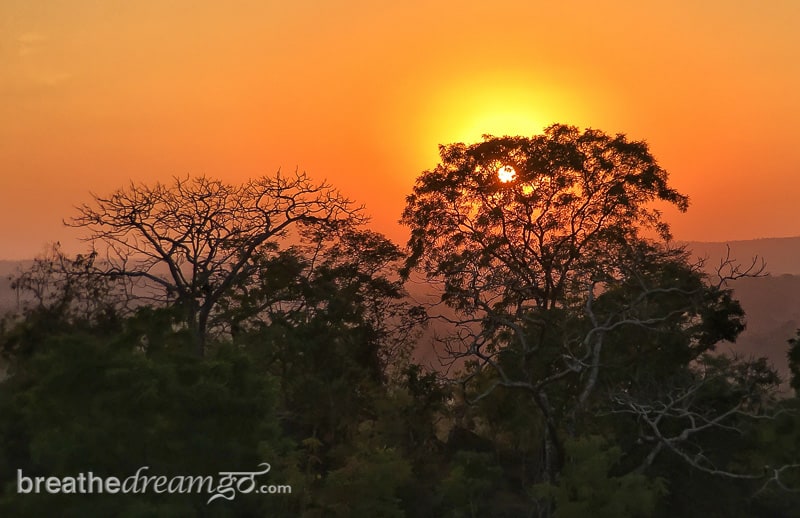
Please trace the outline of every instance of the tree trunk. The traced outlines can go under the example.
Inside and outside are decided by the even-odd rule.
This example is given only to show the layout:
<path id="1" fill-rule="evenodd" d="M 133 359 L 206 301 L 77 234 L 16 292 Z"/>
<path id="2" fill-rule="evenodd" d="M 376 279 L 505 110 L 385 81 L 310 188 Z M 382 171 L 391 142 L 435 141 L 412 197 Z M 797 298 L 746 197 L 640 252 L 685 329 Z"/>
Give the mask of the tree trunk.
<path id="1" fill-rule="evenodd" d="M 205 329 L 207 322 L 207 315 L 203 316 L 202 308 L 197 308 L 196 303 L 191 299 L 187 304 L 187 324 L 191 335 L 192 345 L 197 356 L 202 358 L 204 356 L 206 336 Z"/>
<path id="2" fill-rule="evenodd" d="M 201 309 L 198 316 L 197 324 L 195 330 L 195 336 L 194 338 L 196 354 L 200 357 L 204 357 L 205 352 L 206 338 L 208 322 L 208 312 Z"/>

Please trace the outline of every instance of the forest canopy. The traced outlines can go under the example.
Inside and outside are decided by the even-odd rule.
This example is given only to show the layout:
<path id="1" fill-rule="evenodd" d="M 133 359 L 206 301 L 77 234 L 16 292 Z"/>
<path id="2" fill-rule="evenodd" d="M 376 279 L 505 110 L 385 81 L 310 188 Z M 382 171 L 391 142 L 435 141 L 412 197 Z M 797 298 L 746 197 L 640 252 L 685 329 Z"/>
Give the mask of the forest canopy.
<path id="1" fill-rule="evenodd" d="M 485 137 L 480 143 L 440 146 L 441 163 L 419 175 L 401 216 L 411 235 L 405 249 L 371 229 L 362 209 L 326 183 L 315 183 L 305 174 L 267 176 L 236 185 L 205 177 L 176 178 L 169 184 L 132 184 L 80 206 L 67 223 L 79 229 L 91 246 L 85 254 L 69 256 L 56 246 L 12 280 L 24 303 L 1 321 L 0 348 L 11 369 L 0 385 L 0 513 L 11 517 L 59 514 L 273 516 L 798 516 L 800 482 L 798 398 L 778 394 L 780 379 L 764 359 L 725 356 L 716 350 L 720 342 L 733 342 L 745 326 L 745 315 L 728 282 L 760 271 L 726 261 L 711 275 L 674 242 L 654 201 L 687 211 L 689 198 L 675 190 L 645 142 L 557 124 L 532 137 Z M 269 462 L 269 483 L 291 486 L 290 494 L 249 494 L 208 502 L 208 494 L 30 494 L 19 491 L 18 474 L 65 477 L 84 472 L 123 477 L 146 465 L 152 473 L 202 475 L 255 469 Z M 442 365 L 422 365 L 419 350 L 438 351 Z M 421 282 L 435 297 L 431 304 L 409 295 Z M 797 339 L 787 349 L 797 374 Z"/>

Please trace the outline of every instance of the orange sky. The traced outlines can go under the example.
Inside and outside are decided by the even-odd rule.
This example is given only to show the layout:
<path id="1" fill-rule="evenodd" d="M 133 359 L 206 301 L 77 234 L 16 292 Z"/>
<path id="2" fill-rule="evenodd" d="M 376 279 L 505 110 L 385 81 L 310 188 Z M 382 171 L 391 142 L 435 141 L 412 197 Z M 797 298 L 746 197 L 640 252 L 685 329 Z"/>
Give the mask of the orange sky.
<path id="1" fill-rule="evenodd" d="M 177 175 L 205 173 L 235 182 L 252 176 L 299 169 L 328 180 L 352 198 L 366 204 L 375 228 L 402 242 L 407 232 L 396 223 L 417 173 L 437 163 L 437 144 L 477 140 L 482 133 L 532 135 L 555 121 L 646 139 L 677 187 L 692 198 L 687 215 L 668 213 L 677 239 L 726 240 L 799 234 L 800 164 L 800 1 L 676 2 L 561 2 L 503 1 L 481 2 L 408 0 L 399 2 L 337 1 L 2 0 L 0 12 L 0 259 L 32 257 L 50 240 L 71 241 L 77 233 L 61 226 L 61 219 L 74 214 L 73 205 L 89 200 L 89 191 L 106 193 L 133 180 L 151 182 Z"/>

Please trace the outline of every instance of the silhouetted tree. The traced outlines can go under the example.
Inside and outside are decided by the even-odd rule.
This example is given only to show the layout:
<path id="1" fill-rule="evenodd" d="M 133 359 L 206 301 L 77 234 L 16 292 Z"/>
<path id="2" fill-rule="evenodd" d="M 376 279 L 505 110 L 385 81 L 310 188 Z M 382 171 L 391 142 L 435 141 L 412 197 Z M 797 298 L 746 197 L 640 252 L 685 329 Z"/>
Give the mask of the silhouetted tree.
<path id="1" fill-rule="evenodd" d="M 215 310 L 219 302 L 236 282 L 252 273 L 254 255 L 276 249 L 278 241 L 300 227 L 317 226 L 332 232 L 343 225 L 359 224 L 363 219 L 358 208 L 327 184 L 315 184 L 304 174 L 278 175 L 249 181 L 239 186 L 204 177 L 174 180 L 170 185 L 158 183 L 152 186 L 133 184 L 106 197 L 94 196 L 94 203 L 79 206 L 79 214 L 66 224 L 89 230 L 89 239 L 102 260 L 105 274 L 136 281 L 131 294 L 142 301 L 167 302 L 181 309 L 185 322 L 193 334 L 196 353 L 202 355 Z"/>
<path id="2" fill-rule="evenodd" d="M 16 292 L 18 303 L 16 309 L 5 314 L 0 320 L 0 353 L 13 361 L 30 355 L 47 334 L 60 330 L 104 326 L 115 327 L 123 314 L 124 294 L 110 277 L 97 275 L 97 253 L 81 254 L 71 257 L 62 251 L 59 242 L 49 246 L 45 253 L 35 258 L 28 267 L 11 276 L 11 286 Z"/>
<path id="3" fill-rule="evenodd" d="M 722 340 L 733 340 L 743 328 L 743 312 L 726 287 L 727 280 L 759 273 L 755 263 L 746 269 L 724 261 L 713 280 L 689 262 L 687 251 L 669 247 L 669 228 L 651 202 L 659 201 L 686 211 L 689 200 L 668 185 L 666 172 L 657 163 L 643 142 L 630 141 L 623 135 L 609 136 L 599 131 L 556 125 L 533 137 L 488 137 L 474 145 L 455 144 L 440 147 L 441 163 L 418 178 L 401 220 L 412 229 L 406 275 L 419 268 L 430 283 L 441 283 L 444 309 L 432 310 L 431 315 L 452 326 L 453 332 L 441 339 L 448 362 L 465 367 L 463 375 L 456 378 L 471 402 L 494 397 L 499 389 L 522 391 L 539 412 L 542 433 L 544 482 L 555 483 L 565 464 L 564 439 L 606 429 L 596 415 L 619 409 L 663 380 L 662 393 L 647 395 L 649 404 L 672 400 L 665 381 L 686 380 L 688 392 L 700 378 L 693 363 Z M 736 426 L 726 419 L 734 412 L 765 417 L 765 406 L 751 404 L 755 399 L 763 402 L 776 380 L 766 373 L 760 383 L 727 383 L 736 398 L 705 413 L 693 406 L 671 424 L 679 437 L 716 426 Z M 682 455 L 677 438 L 656 434 L 653 457 L 663 449 Z M 728 366 L 728 374 L 755 368 L 746 362 Z M 763 480 L 774 475 L 758 473 Z"/>

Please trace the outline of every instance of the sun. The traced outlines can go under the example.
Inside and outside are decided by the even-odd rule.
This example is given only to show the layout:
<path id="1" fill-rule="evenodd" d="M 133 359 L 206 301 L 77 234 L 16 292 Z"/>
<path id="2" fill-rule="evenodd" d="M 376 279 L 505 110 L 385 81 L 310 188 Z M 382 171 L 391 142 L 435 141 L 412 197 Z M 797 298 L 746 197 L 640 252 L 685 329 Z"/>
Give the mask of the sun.
<path id="1" fill-rule="evenodd" d="M 513 181 L 516 177 L 516 171 L 512 166 L 508 165 L 504 165 L 498 169 L 498 177 L 501 182 L 506 183 Z"/>

